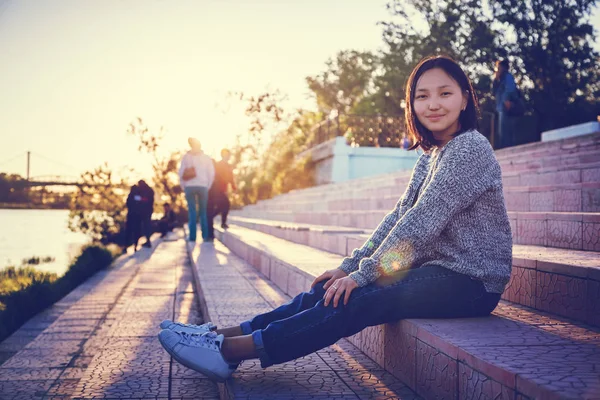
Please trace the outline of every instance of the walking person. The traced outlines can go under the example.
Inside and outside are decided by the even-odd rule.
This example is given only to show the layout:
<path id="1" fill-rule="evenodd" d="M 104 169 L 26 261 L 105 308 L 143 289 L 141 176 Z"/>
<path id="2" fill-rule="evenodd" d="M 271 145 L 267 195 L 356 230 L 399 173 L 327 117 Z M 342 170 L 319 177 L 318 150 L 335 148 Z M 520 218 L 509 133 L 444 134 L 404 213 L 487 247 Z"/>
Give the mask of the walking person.
<path id="1" fill-rule="evenodd" d="M 140 205 L 141 219 L 141 234 L 146 237 L 146 241 L 142 247 L 151 248 L 151 244 L 152 224 L 151 219 L 152 219 L 154 200 L 154 191 L 143 179 L 138 182 L 139 193 L 141 197 Z"/>
<path id="2" fill-rule="evenodd" d="M 450 58 L 438 56 L 424 59 L 413 70 L 407 83 L 405 118 L 413 149 L 420 148 L 424 151 L 415 165 L 409 185 L 395 207 L 383 220 L 363 246 L 341 261 L 339 268 L 327 271 L 315 279 L 309 292 L 299 294 L 287 304 L 231 327 L 216 329 L 213 324 L 187 325 L 167 320 L 162 323 L 159 338 L 162 345 L 177 361 L 216 380 L 227 379 L 241 360 L 259 358 L 263 367 L 286 362 L 309 354 L 330 345 L 367 327 L 409 318 L 454 318 L 487 316 L 496 307 L 510 276 L 512 261 L 512 236 L 504 200 L 500 167 L 488 140 L 477 130 L 478 103 L 470 81 L 457 63 Z"/>
<path id="3" fill-rule="evenodd" d="M 227 222 L 227 218 L 230 208 L 230 201 L 228 197 L 228 189 L 231 184 L 232 190 L 236 190 L 233 173 L 233 168 L 229 163 L 231 156 L 231 152 L 227 149 L 221 149 L 221 160 L 214 163 L 215 167 L 215 179 L 209 191 L 208 210 L 208 227 L 209 237 L 214 238 L 214 219 L 217 215 L 221 214 L 221 226 L 224 230 L 228 228 Z"/>
<path id="4" fill-rule="evenodd" d="M 208 231 L 207 204 L 208 200 L 208 191 L 214 181 L 215 171 L 212 159 L 202 151 L 201 143 L 196 138 L 189 138 L 188 141 L 191 149 L 183 156 L 179 170 L 180 184 L 184 189 L 188 210 L 189 241 L 195 242 L 197 234 L 197 223 L 199 218 L 203 241 L 211 241 Z"/>
<path id="5" fill-rule="evenodd" d="M 509 71 L 510 66 L 507 59 L 503 59 L 496 61 L 492 89 L 496 104 L 496 108 L 498 119 L 496 139 L 497 138 L 496 148 L 499 149 L 512 146 L 514 142 L 514 138 L 516 126 L 515 116 L 522 111 L 516 109 L 521 106 L 517 102 L 520 95 L 517 88 L 514 77 Z"/>
<path id="6" fill-rule="evenodd" d="M 126 201 L 127 210 L 125 236 L 125 248 L 127 249 L 130 245 L 134 244 L 134 251 L 138 251 L 138 242 L 141 235 L 142 228 L 141 205 L 141 198 L 138 185 L 132 185 Z"/>

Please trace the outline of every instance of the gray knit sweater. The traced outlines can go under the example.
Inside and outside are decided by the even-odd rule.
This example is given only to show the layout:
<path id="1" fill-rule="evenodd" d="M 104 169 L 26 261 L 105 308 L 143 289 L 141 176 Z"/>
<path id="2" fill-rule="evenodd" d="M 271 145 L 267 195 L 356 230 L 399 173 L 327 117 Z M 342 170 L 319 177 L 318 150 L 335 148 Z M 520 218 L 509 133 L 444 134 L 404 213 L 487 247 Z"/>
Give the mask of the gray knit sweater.
<path id="1" fill-rule="evenodd" d="M 510 277 L 512 262 L 512 235 L 504 200 L 500 166 L 487 139 L 477 131 L 468 131 L 452 139 L 441 149 L 436 148 L 420 157 L 416 164 L 408 187 L 394 209 L 387 215 L 362 247 L 353 251 L 352 256 L 344 259 L 340 267 L 345 272 L 361 286 L 374 282 L 378 277 L 406 269 L 437 265 L 482 281 L 488 292 L 502 293 Z"/>

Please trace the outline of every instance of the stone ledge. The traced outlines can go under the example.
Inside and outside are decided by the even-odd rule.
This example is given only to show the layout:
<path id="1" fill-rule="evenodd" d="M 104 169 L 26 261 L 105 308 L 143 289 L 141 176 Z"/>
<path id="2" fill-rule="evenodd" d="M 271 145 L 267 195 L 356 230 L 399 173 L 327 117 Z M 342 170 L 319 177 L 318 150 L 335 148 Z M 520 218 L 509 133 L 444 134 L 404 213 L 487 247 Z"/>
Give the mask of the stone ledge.
<path id="1" fill-rule="evenodd" d="M 600 309 L 600 256 L 597 252 L 554 248 L 531 245 L 513 245 L 513 274 L 502 298 L 516 303 L 580 320 L 598 327 L 600 318 L 594 310 Z M 274 220 L 263 225 L 263 220 L 233 217 L 231 221 L 235 224 L 315 249 L 343 256 L 350 256 L 353 249 L 362 246 L 370 235 L 364 234 L 333 234 L 316 231 L 301 232 L 280 229 Z M 578 293 L 572 292 L 574 287 L 585 287 L 586 290 Z M 279 273 L 278 279 L 282 279 Z"/>
<path id="2" fill-rule="evenodd" d="M 584 136 L 597 133 L 600 133 L 600 122 L 592 121 L 594 122 L 590 122 L 576 125 L 558 129 L 547 131 L 542 133 L 541 138 L 541 142 L 546 142 L 577 137 Z"/>

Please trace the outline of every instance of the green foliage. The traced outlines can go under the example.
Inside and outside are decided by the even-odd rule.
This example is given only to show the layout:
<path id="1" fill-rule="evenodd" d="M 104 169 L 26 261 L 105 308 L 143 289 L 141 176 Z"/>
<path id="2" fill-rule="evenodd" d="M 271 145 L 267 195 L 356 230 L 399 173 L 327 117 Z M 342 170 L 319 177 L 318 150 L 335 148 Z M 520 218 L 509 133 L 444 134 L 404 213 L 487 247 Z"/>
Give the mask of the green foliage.
<path id="1" fill-rule="evenodd" d="M 588 19 L 597 0 L 496 0 L 492 2 L 494 16 L 502 25 L 498 33 L 499 51 L 508 55 L 513 62 L 513 68 L 529 87 L 528 93 L 532 107 L 539 116 L 544 130 L 595 120 L 600 111 L 600 54 L 591 47 L 595 39 L 595 32 Z M 509 35 L 499 35 L 502 30 L 509 31 Z"/>
<path id="2" fill-rule="evenodd" d="M 72 201 L 69 216 L 69 229 L 75 232 L 80 232 L 85 234 L 95 241 L 105 244 L 113 242 L 120 242 L 119 238 L 124 229 L 126 218 L 125 200 L 128 186 L 123 176 L 115 178 L 112 170 L 106 164 L 91 171 L 87 171 L 81 175 L 81 181 L 85 184 L 80 186 Z"/>
<path id="3" fill-rule="evenodd" d="M 91 245 L 83 248 L 81 254 L 77 257 L 63 276 L 58 278 L 56 274 L 39 271 L 29 266 L 21 268 L 9 267 L 0 271 L 0 342 L 8 336 L 31 317 L 58 301 L 76 287 L 98 271 L 107 267 L 111 264 L 114 255 L 107 248 Z"/>
<path id="4" fill-rule="evenodd" d="M 26 258 L 22 260 L 22 265 L 37 265 L 47 263 L 51 263 L 55 261 L 55 257 L 48 256 L 44 257 L 34 256 L 35 257 Z"/>
<path id="5" fill-rule="evenodd" d="M 50 273 L 36 270 L 35 268 L 30 266 L 18 268 L 11 266 L 0 271 L 0 297 L 4 297 L 11 293 L 22 290 L 30 286 L 46 283 L 51 283 L 57 280 L 57 275 L 54 273 Z"/>
<path id="6" fill-rule="evenodd" d="M 180 212 L 184 205 L 181 187 L 179 185 L 178 170 L 178 164 L 182 156 L 182 152 L 178 151 L 165 155 L 161 153 L 161 145 L 165 131 L 164 127 L 160 127 L 156 132 L 149 129 L 142 119 L 143 118 L 137 117 L 134 122 L 130 123 L 127 133 L 135 137 L 139 140 L 138 151 L 150 155 L 152 159 L 153 176 L 152 177 L 153 188 L 155 192 L 155 202 L 159 203 L 165 201 L 170 202 L 176 214 Z M 161 204 L 155 204 L 155 209 Z"/>
<path id="7" fill-rule="evenodd" d="M 234 170 L 238 189 L 232 196 L 232 206 L 239 207 L 295 189 L 308 187 L 314 184 L 313 166 L 309 159 L 305 157 L 301 158 L 297 157 L 305 148 L 311 134 L 311 128 L 317 123 L 316 113 L 306 112 L 299 112 L 293 117 L 289 117 L 280 105 L 281 95 L 265 94 L 260 96 L 247 98 L 248 103 L 247 114 L 253 119 L 251 126 L 264 126 L 289 120 L 287 127 L 274 136 L 269 145 L 263 148 L 262 135 L 262 130 L 252 130 L 244 143 L 239 136 L 236 146 L 232 150 Z"/>
<path id="8" fill-rule="evenodd" d="M 334 59 L 326 60 L 326 70 L 318 75 L 306 78 L 309 89 L 313 92 L 319 111 L 326 115 L 336 110 L 338 114 L 347 114 L 355 111 L 356 106 L 365 98 L 370 95 L 373 88 L 372 84 L 378 64 L 378 58 L 370 52 L 360 52 L 353 50 L 346 50 L 338 53 Z"/>
<path id="9" fill-rule="evenodd" d="M 15 174 L 0 173 L 0 202 L 13 203 L 27 203 L 31 201 L 29 190 L 26 184 L 26 180 L 19 175 Z"/>
<path id="10" fill-rule="evenodd" d="M 71 203 L 69 218 L 69 227 L 72 231 L 84 233 L 94 241 L 104 244 L 114 243 L 124 247 L 127 210 L 125 202 L 130 189 L 127 171 L 122 171 L 118 176 L 105 164 L 91 171 L 84 172 L 81 177 L 82 184 Z M 170 203 L 177 214 L 181 213 L 184 201 L 177 174 L 178 163 L 181 157 L 181 152 L 173 152 L 164 157 L 160 152 L 160 147 L 164 132 L 164 127 L 157 132 L 150 131 L 141 118 L 137 118 L 129 127 L 127 133 L 139 139 L 138 151 L 149 154 L 152 158 L 152 164 L 153 172 L 152 181 L 155 194 L 155 210 L 160 209 L 159 205 L 166 201 Z"/>
<path id="11" fill-rule="evenodd" d="M 531 109 L 541 120 L 540 131 L 593 120 L 599 112 L 600 85 L 598 65 L 600 58 L 591 46 L 595 39 L 593 28 L 587 20 L 597 0 L 492 0 L 485 2 L 473 0 L 395 0 L 387 4 L 393 21 L 383 23 L 385 48 L 381 59 L 383 74 L 374 80 L 378 89 L 372 100 L 380 112 L 401 114 L 404 89 L 410 71 L 421 58 L 433 54 L 447 54 L 458 60 L 471 77 L 484 111 L 495 111 L 490 89 L 493 64 L 496 59 L 508 56 Z M 421 31 L 416 26 L 426 26 Z"/>

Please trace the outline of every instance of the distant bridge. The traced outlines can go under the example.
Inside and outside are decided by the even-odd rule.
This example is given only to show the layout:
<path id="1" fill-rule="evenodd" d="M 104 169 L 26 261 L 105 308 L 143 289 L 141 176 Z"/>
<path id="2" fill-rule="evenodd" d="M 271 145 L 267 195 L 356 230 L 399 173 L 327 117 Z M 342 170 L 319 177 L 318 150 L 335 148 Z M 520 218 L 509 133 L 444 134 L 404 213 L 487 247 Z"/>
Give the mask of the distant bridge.
<path id="1" fill-rule="evenodd" d="M 42 175 L 33 177 L 30 175 L 31 167 L 31 160 L 32 152 L 28 151 L 3 162 L 0 162 L 0 166 L 12 162 L 17 162 L 25 156 L 26 158 L 26 176 L 25 180 L 21 180 L 18 184 L 23 186 L 30 187 L 62 186 L 65 187 L 72 186 L 81 188 L 82 187 L 128 187 L 127 185 L 117 184 L 86 183 L 82 181 L 81 177 L 74 176 L 54 175 Z M 42 155 L 36 153 L 35 156 L 60 166 L 71 171 L 75 170 L 76 168 L 65 164 L 59 161 L 52 160 Z"/>
<path id="2" fill-rule="evenodd" d="M 113 187 L 122 185 L 109 184 L 109 185 L 104 184 L 100 184 L 86 183 L 80 181 L 78 177 L 73 177 L 53 175 L 46 176 L 42 176 L 32 177 L 27 180 L 23 182 L 24 185 L 30 187 L 64 186 L 89 187 L 104 187 L 109 186 Z"/>

